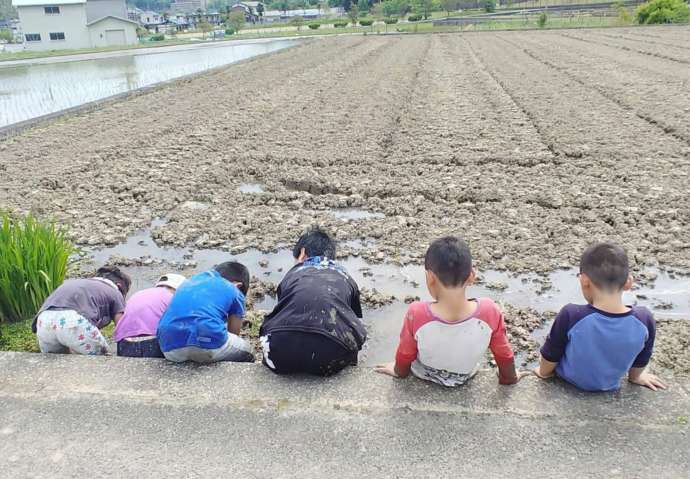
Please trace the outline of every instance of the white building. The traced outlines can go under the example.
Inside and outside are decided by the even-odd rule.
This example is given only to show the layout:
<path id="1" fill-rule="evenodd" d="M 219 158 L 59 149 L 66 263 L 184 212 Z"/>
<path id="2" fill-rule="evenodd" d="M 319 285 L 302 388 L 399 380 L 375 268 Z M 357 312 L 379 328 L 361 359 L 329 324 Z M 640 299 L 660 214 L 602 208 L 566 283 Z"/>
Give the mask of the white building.
<path id="1" fill-rule="evenodd" d="M 128 19 L 125 0 L 13 0 L 13 4 L 17 9 L 22 29 L 25 48 L 29 50 L 42 50 L 75 49 L 108 46 L 136 44 L 138 40 L 136 33 L 137 23 Z"/>

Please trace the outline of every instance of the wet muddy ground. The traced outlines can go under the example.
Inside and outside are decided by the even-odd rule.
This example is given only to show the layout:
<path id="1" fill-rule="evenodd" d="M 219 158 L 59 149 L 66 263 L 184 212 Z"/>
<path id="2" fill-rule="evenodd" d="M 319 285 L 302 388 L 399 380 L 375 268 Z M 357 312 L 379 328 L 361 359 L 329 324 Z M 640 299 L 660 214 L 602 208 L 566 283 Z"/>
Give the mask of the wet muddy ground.
<path id="1" fill-rule="evenodd" d="M 33 212 L 68 225 L 74 241 L 91 248 L 128 241 L 141 249 L 126 254 L 143 279 L 171 266 L 192 270 L 207 265 L 187 249 L 201 249 L 198 254 L 237 256 L 279 252 L 309 224 L 318 223 L 335 233 L 351 270 L 369 267 L 375 272 L 404 274 L 417 267 L 430 240 L 447 233 L 466 237 L 485 279 L 477 291 L 504 301 L 515 322 L 511 334 L 527 360 L 531 359 L 544 324 L 564 302 L 581 300 L 572 286 L 572 269 L 586 243 L 606 238 L 626 245 L 641 285 L 651 290 L 631 297 L 674 319 L 688 319 L 688 289 L 683 274 L 690 271 L 690 195 L 686 194 L 690 171 L 690 27 L 443 35 L 327 38 L 171 86 L 90 112 L 42 125 L 0 142 L 0 207 Z M 385 288 L 360 272 L 371 312 L 372 336 L 367 361 L 388 355 L 389 345 L 375 346 L 398 329 L 405 298 L 424 297 L 424 286 L 396 280 Z M 161 267 L 148 246 L 129 237 L 153 224 L 154 244 L 173 246 Z M 268 267 L 251 270 L 258 279 L 276 285 L 291 258 L 284 264 L 271 256 Z M 662 329 L 687 339 L 687 320 Z M 671 346 L 658 363 L 664 367 L 675 365 Z M 528 292 L 512 284 L 512 273 L 527 279 Z M 675 297 L 663 296 L 667 279 Z"/>

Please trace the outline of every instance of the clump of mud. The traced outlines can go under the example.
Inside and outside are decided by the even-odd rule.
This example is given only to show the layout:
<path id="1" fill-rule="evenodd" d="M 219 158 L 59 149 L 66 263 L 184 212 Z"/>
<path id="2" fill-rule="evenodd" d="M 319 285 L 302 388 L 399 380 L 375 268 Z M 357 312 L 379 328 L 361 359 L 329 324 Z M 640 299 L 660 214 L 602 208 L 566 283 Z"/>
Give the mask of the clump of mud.
<path id="1" fill-rule="evenodd" d="M 372 308 L 376 308 L 384 306 L 392 303 L 397 299 L 392 295 L 388 295 L 381 293 L 376 289 L 370 289 L 363 287 L 360 290 L 360 301 L 362 305 Z"/>
<path id="2" fill-rule="evenodd" d="M 653 371 L 668 370 L 681 374 L 690 374 L 690 321 L 686 320 L 657 319 L 657 328 L 655 344 L 651 363 Z"/>
<path id="3" fill-rule="evenodd" d="M 542 328 L 555 317 L 556 313 L 549 311 L 541 313 L 531 308 L 518 308 L 509 304 L 500 304 L 504 316 L 508 338 L 516 354 L 522 353 L 521 367 L 536 361 L 539 357 L 539 353 L 540 343 L 533 337 L 533 333 L 537 330 Z"/>

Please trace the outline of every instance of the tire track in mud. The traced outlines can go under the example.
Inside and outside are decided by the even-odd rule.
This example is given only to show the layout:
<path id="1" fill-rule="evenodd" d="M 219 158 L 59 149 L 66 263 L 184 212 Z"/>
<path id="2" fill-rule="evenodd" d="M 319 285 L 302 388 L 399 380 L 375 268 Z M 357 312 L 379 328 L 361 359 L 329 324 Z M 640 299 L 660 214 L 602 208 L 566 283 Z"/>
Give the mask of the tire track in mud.
<path id="1" fill-rule="evenodd" d="M 569 154 L 558 150 L 558 149 L 542 129 L 535 115 L 517 98 L 497 75 L 487 67 L 487 66 L 479 57 L 469 41 L 464 36 L 462 38 L 472 59 L 491 80 L 498 90 L 511 99 L 512 103 L 521 110 L 525 117 L 528 118 L 543 145 L 553 156 L 556 163 L 562 152 L 567 156 Z"/>
<path id="2" fill-rule="evenodd" d="M 605 42 L 582 38 L 575 35 L 563 33 L 558 33 L 558 35 L 568 38 L 596 45 L 600 45 L 625 51 L 644 55 L 684 64 L 690 64 L 690 60 L 678 58 L 654 52 L 641 50 L 625 46 L 617 45 Z"/>
<path id="3" fill-rule="evenodd" d="M 536 61 L 558 72 L 586 88 L 594 90 L 604 98 L 613 103 L 624 110 L 634 113 L 639 118 L 659 129 L 660 132 L 682 142 L 690 146 L 690 135 L 678 130 L 673 126 L 638 109 L 626 102 L 613 92 L 599 85 L 584 81 L 576 75 L 572 74 L 568 69 L 561 67 L 550 61 L 542 58 L 531 50 L 503 37 L 498 37 L 503 41 L 507 43 L 516 49 L 521 51 Z"/>

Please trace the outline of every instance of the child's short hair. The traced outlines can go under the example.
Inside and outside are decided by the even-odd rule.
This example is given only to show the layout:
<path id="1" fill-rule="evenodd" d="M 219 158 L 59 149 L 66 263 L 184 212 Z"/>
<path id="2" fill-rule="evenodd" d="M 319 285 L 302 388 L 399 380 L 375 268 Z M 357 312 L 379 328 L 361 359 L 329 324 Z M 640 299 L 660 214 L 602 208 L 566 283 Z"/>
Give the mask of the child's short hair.
<path id="1" fill-rule="evenodd" d="M 580 264 L 580 273 L 586 274 L 589 279 L 599 288 L 606 290 L 622 290 L 629 276 L 629 265 L 627 253 L 622 247 L 616 244 L 607 242 L 593 244 L 586 248 L 581 257 Z"/>
<path id="2" fill-rule="evenodd" d="M 216 265 L 214 268 L 223 278 L 230 282 L 237 282 L 241 283 L 239 289 L 245 296 L 249 288 L 250 278 L 250 274 L 248 268 L 244 265 L 238 262 L 233 261 L 229 261 Z"/>
<path id="3" fill-rule="evenodd" d="M 448 236 L 436 240 L 432 242 L 427 251 L 425 257 L 425 269 L 434 273 L 445 287 L 453 287 L 464 284 L 470 276 L 472 269 L 472 260 L 470 251 L 468 245 L 459 237 Z"/>
<path id="4" fill-rule="evenodd" d="M 125 273 L 115 266 L 102 266 L 96 270 L 95 276 L 107 279 L 113 282 L 124 297 L 126 297 L 131 286 L 131 278 Z"/>
<path id="5" fill-rule="evenodd" d="M 293 258 L 299 258 L 302 248 L 304 248 L 307 256 L 312 257 L 318 256 L 325 257 L 335 260 L 336 254 L 336 242 L 329 234 L 317 226 L 313 226 L 303 233 L 293 248 Z"/>

